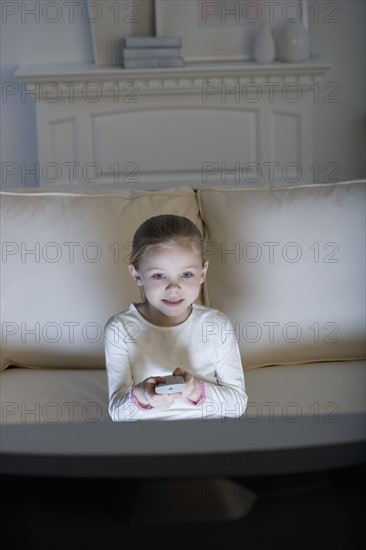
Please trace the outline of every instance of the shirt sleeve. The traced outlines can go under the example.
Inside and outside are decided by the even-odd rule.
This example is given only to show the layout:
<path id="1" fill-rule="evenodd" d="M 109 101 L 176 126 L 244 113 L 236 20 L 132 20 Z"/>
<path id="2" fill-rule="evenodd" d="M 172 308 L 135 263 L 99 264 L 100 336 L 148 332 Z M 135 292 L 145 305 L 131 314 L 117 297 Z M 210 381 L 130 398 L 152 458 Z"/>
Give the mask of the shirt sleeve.
<path id="1" fill-rule="evenodd" d="M 133 378 L 128 353 L 127 343 L 129 335 L 125 329 L 123 323 L 114 316 L 106 324 L 104 332 L 104 344 L 108 384 L 109 396 L 109 413 L 113 421 L 137 421 L 144 417 L 146 413 L 144 409 L 140 407 L 133 394 Z"/>
<path id="2" fill-rule="evenodd" d="M 202 407 L 202 412 L 203 418 L 218 417 L 232 417 L 237 418 L 243 415 L 247 406 L 248 398 L 245 389 L 244 373 L 239 349 L 234 329 L 232 324 L 228 317 L 218 312 L 217 323 L 222 328 L 217 335 L 216 362 L 216 384 L 214 383 L 205 381 L 206 393 L 206 400 Z"/>

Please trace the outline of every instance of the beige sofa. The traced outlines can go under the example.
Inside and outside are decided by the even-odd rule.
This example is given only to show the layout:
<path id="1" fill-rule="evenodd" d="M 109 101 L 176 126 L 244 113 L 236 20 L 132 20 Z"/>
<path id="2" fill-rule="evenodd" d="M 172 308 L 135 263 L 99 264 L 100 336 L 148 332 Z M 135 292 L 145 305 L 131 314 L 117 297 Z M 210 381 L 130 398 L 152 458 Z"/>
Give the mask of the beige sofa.
<path id="1" fill-rule="evenodd" d="M 3 191 L 1 198 L 2 275 L 1 314 L 1 416 L 4 453 L 37 452 L 36 442 L 30 443 L 34 425 L 51 439 L 56 432 L 65 435 L 81 425 L 97 434 L 133 428 L 113 425 L 107 413 L 108 400 L 103 347 L 103 328 L 109 317 L 142 297 L 127 271 L 127 259 L 134 231 L 143 220 L 156 214 L 173 213 L 190 217 L 205 233 L 210 267 L 201 301 L 225 312 L 233 321 L 242 355 L 249 403 L 244 417 L 226 423 L 210 420 L 207 409 L 193 428 L 202 441 L 216 424 L 221 435 L 226 428 L 237 435 L 239 429 L 259 433 L 259 425 L 276 426 L 279 421 L 289 436 L 268 436 L 267 448 L 299 446 L 302 442 L 301 424 L 307 424 L 307 437 L 321 426 L 325 444 L 364 443 L 365 428 L 365 181 L 275 189 L 245 189 L 211 188 L 195 191 L 187 187 L 152 192 L 132 190 L 83 190 L 67 191 L 24 189 Z M 342 426 L 341 435 L 329 435 Z M 207 439 L 207 452 L 213 449 Z M 161 425 L 150 428 L 161 432 Z"/>

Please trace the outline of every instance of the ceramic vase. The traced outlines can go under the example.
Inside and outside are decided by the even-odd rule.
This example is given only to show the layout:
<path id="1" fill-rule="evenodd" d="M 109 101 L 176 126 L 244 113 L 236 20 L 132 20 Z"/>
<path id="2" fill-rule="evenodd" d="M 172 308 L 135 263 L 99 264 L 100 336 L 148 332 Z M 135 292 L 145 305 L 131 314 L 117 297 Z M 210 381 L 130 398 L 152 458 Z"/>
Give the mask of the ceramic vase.
<path id="1" fill-rule="evenodd" d="M 270 25 L 266 20 L 262 25 L 256 38 L 254 50 L 254 56 L 257 63 L 263 64 L 267 64 L 271 63 L 274 59 L 275 55 L 275 45 L 274 40 L 271 29 Z"/>
<path id="2" fill-rule="evenodd" d="M 299 62 L 308 58 L 310 51 L 310 41 L 309 32 L 304 27 L 301 22 L 287 22 L 278 31 L 275 42 L 276 46 L 276 55 L 278 59 L 284 62 Z"/>

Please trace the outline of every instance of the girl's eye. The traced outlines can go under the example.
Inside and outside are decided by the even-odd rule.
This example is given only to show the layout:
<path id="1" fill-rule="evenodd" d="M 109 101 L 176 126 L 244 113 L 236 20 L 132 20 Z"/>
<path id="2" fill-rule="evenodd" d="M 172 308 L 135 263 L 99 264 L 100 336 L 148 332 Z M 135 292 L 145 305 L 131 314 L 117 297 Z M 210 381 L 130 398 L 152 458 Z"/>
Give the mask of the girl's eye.
<path id="1" fill-rule="evenodd" d="M 184 272 L 182 275 L 183 278 L 188 278 L 186 279 L 193 277 L 193 273 L 189 272 Z"/>
<path id="2" fill-rule="evenodd" d="M 152 278 L 157 280 L 165 278 L 164 277 L 164 275 L 160 273 L 156 273 L 158 274 L 154 274 L 153 273 Z"/>

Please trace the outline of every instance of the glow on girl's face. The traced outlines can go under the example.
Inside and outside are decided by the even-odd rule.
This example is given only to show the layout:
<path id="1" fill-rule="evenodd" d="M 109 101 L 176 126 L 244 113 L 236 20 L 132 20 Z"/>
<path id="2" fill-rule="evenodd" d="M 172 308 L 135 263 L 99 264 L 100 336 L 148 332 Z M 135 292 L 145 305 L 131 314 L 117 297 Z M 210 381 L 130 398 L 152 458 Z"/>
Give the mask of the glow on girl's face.
<path id="1" fill-rule="evenodd" d="M 202 268 L 202 260 L 200 254 L 187 245 L 176 245 L 160 248 L 149 249 L 141 259 L 138 271 L 130 264 L 129 270 L 136 284 L 143 287 L 146 301 L 138 308 L 148 321 L 160 326 L 173 326 L 181 323 L 186 320 L 191 311 L 191 306 L 198 296 L 201 284 L 205 279 L 208 266 L 208 261 Z"/>

